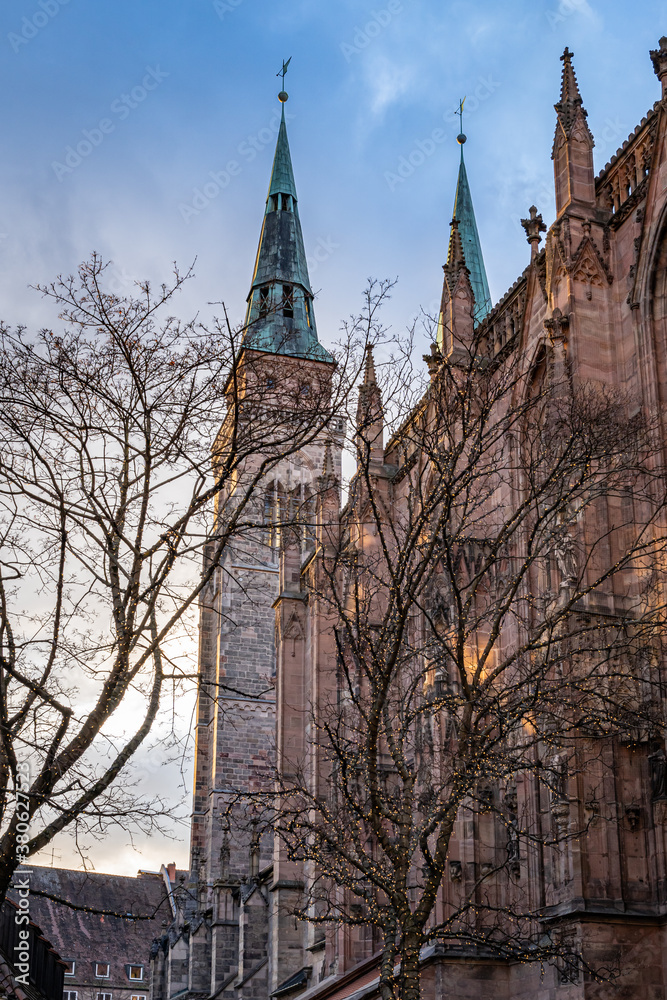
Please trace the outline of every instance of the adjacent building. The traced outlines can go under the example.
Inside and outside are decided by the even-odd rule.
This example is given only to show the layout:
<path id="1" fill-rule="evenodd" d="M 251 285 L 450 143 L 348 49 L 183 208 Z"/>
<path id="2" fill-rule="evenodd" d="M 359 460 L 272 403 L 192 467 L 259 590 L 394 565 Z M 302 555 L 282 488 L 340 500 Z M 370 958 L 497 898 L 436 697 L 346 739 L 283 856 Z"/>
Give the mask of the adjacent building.
<path id="1" fill-rule="evenodd" d="M 156 873 L 142 872 L 133 877 L 33 866 L 28 870 L 30 916 L 36 927 L 36 940 L 48 957 L 48 965 L 40 961 L 36 951 L 30 951 L 42 993 L 47 992 L 41 981 L 49 982 L 48 1000 L 103 1000 L 148 1000 L 150 993 L 150 942 L 162 934 L 175 915 L 173 892 L 177 887 L 175 866 L 171 865 Z M 2 911 L 2 920 L 11 924 L 14 889 Z M 21 880 L 23 868 L 16 872 L 15 883 Z"/>
<path id="2" fill-rule="evenodd" d="M 60 1000 L 63 994 L 64 975 L 67 967 L 35 921 L 30 919 L 27 924 L 20 919 L 21 912 L 17 903 L 7 899 L 0 912 L 0 997 L 12 997 L 16 1000 Z M 27 931 L 27 937 L 20 938 L 19 930 Z"/>

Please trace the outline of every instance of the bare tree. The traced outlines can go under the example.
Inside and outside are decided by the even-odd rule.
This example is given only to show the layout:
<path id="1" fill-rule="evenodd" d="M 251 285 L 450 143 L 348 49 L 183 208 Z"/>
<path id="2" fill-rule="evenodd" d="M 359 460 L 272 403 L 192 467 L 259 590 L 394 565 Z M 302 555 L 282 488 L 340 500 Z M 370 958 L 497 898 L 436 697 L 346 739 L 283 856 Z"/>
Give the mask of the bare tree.
<path id="1" fill-rule="evenodd" d="M 105 265 L 95 255 L 77 274 L 39 289 L 60 310 L 60 331 L 44 330 L 36 337 L 2 328 L 0 360 L 0 774 L 0 900 L 4 899 L 14 868 L 62 831 L 105 831 L 111 824 L 152 829 L 165 809 L 159 800 L 140 800 L 125 779 L 129 763 L 158 718 L 166 685 L 178 684 L 191 673 L 183 641 L 202 592 L 216 572 L 231 538 L 239 539 L 257 520 L 258 486 L 275 465 L 323 433 L 340 402 L 344 366 L 323 365 L 320 381 L 309 372 L 307 397 L 301 391 L 298 369 L 278 387 L 270 372 L 277 359 L 244 348 L 245 330 L 233 330 L 226 319 L 209 329 L 168 316 L 173 298 L 189 275 L 175 274 L 172 283 L 157 290 L 138 284 L 135 296 L 122 297 L 105 290 Z"/>
<path id="2" fill-rule="evenodd" d="M 356 470 L 343 513 L 339 515 L 339 483 L 329 474 L 320 479 L 317 556 L 302 574 L 303 593 L 317 613 L 319 661 L 313 662 L 303 709 L 304 746 L 279 748 L 275 787 L 264 798 L 284 856 L 305 866 L 306 890 L 298 915 L 314 924 L 348 927 L 381 953 L 380 995 L 418 1000 L 421 956 L 427 947 L 512 960 L 556 963 L 565 981 L 585 972 L 602 979 L 614 973 L 589 962 L 579 945 L 546 919 L 546 911 L 566 896 L 572 841 L 617 815 L 602 791 L 613 748 L 641 744 L 645 751 L 662 734 L 663 716 L 659 695 L 664 662 L 665 483 L 652 418 L 617 393 L 581 382 L 567 367 L 558 330 L 529 367 L 515 337 L 494 354 L 479 326 L 467 344 L 451 343 L 445 357 L 436 347 L 427 359 L 431 377 L 425 392 L 415 393 L 410 344 L 394 346 L 377 377 L 370 350 L 357 411 Z M 370 284 L 363 321 L 370 342 L 380 335 L 377 311 L 390 286 Z M 538 855 L 544 859 L 549 887 L 542 901 L 528 891 L 527 869 L 537 870 Z M 285 538 L 283 559 L 297 563 L 297 537 Z M 383 448 L 383 422 L 390 412 L 395 430 Z"/>

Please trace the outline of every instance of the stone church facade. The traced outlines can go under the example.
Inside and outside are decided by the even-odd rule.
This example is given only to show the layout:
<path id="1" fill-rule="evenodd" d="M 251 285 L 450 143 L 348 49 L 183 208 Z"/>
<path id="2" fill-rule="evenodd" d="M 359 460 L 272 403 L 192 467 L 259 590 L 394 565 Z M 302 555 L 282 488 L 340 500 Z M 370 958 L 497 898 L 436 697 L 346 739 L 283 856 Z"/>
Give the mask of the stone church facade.
<path id="1" fill-rule="evenodd" d="M 331 670 L 332 647 L 323 625 L 302 598 L 300 562 L 281 554 L 272 524 L 282 496 L 297 494 L 305 505 L 324 480 L 341 479 L 341 454 L 346 427 L 338 423 L 329 436 L 283 466 L 266 485 L 265 512 L 254 538 L 231 550 L 201 603 L 200 674 L 190 872 L 174 893 L 178 915 L 152 947 L 152 1000 L 186 997 L 259 1000 L 270 996 L 328 1000 L 376 995 L 378 961 L 372 938 L 343 931 L 324 935 L 290 915 L 303 878 L 247 814 L 227 810 L 235 789 L 258 790 L 270 774 L 275 748 L 304 739 L 294 705 L 304 698 L 318 671 Z M 532 358 L 548 338 L 582 379 L 622 389 L 662 416 L 663 465 L 667 430 L 667 37 L 650 55 L 661 89 L 657 101 L 597 177 L 593 168 L 593 142 L 569 50 L 565 51 L 553 149 L 557 219 L 548 230 L 534 207 L 523 222 L 531 252 L 525 270 L 501 300 L 492 308 L 462 156 L 442 304 L 439 350 L 451 350 L 467 317 L 484 326 L 488 342 L 501 348 L 511 335 Z M 481 955 L 453 958 L 433 949 L 423 957 L 423 997 L 564 1000 L 613 997 L 667 999 L 667 786 L 646 744 L 620 764 L 613 799 L 618 802 L 616 822 L 594 827 L 570 853 L 568 879 L 556 890 L 545 882 L 547 869 L 523 871 L 536 898 L 551 899 L 573 934 L 598 959 L 618 962 L 623 974 L 616 987 L 561 980 L 556 969 L 499 962 Z M 248 348 L 283 358 L 287 377 L 294 363 L 325 373 L 332 360 L 318 341 L 286 129 L 282 120 L 248 307 Z M 303 530 L 301 556 L 310 558 L 314 543 Z M 463 285 L 475 298 L 460 309 Z"/>

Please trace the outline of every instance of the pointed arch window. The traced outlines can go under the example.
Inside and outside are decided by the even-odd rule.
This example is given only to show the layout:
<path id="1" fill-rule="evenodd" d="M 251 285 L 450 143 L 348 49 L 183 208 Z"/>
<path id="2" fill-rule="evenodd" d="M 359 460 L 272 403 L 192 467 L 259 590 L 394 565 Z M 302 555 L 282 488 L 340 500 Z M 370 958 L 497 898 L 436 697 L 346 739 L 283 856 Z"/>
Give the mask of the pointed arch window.
<path id="1" fill-rule="evenodd" d="M 310 490 L 302 486 L 300 499 L 298 519 L 300 524 L 301 532 L 301 542 L 304 550 L 315 548 L 316 538 L 315 522 L 316 508 L 315 498 Z"/>
<path id="2" fill-rule="evenodd" d="M 283 194 L 279 197 L 281 197 L 281 206 L 283 211 L 289 211 L 291 207 L 290 200 L 290 196 Z"/>
<path id="3" fill-rule="evenodd" d="M 262 541 L 266 546 L 274 551 L 273 559 L 277 556 L 277 549 L 280 543 L 280 527 L 285 515 L 287 500 L 285 491 L 281 484 L 275 481 L 267 487 L 264 498 Z"/>
<path id="4" fill-rule="evenodd" d="M 263 543 L 272 549 L 275 545 L 276 504 L 276 491 L 275 484 L 271 484 L 268 488 L 264 496 L 263 525 Z"/>
<path id="5" fill-rule="evenodd" d="M 270 298 L 270 290 L 269 286 L 264 286 L 259 289 L 259 313 L 260 317 L 266 316 L 269 310 Z"/>

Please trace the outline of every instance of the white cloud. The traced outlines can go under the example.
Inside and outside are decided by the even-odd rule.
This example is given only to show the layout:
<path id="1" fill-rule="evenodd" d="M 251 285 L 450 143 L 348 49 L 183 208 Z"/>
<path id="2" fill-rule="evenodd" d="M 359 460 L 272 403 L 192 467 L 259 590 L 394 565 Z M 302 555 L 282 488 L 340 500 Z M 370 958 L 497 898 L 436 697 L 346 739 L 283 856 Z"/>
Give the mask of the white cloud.
<path id="1" fill-rule="evenodd" d="M 402 97 L 409 89 L 413 79 L 412 66 L 399 65 L 384 54 L 379 53 L 368 58 L 366 70 L 366 81 L 371 93 L 369 104 L 371 112 L 377 116 L 381 116 L 388 108 Z"/>

